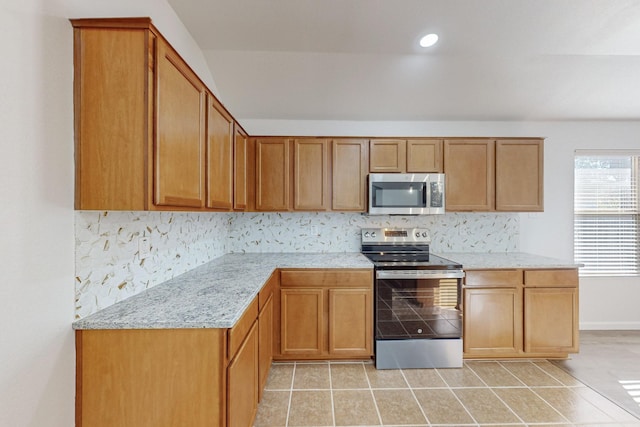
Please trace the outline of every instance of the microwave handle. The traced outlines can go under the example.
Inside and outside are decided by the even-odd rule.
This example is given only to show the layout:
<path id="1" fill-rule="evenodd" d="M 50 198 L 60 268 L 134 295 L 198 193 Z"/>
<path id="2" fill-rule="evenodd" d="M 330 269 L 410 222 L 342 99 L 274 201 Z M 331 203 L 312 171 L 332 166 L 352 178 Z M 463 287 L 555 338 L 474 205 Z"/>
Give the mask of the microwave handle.
<path id="1" fill-rule="evenodd" d="M 423 186 L 423 202 L 422 200 L 423 206 L 428 207 L 427 202 L 428 201 L 427 198 L 428 194 L 427 193 L 427 188 L 428 186 L 426 182 Z"/>

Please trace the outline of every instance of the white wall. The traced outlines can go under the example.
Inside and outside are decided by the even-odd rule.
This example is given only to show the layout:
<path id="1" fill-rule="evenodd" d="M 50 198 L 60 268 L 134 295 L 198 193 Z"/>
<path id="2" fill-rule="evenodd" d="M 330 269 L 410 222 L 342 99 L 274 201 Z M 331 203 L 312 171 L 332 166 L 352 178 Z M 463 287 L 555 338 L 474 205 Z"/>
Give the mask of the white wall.
<path id="1" fill-rule="evenodd" d="M 72 80 L 73 76 L 72 29 L 68 17 L 124 16 L 151 16 L 156 24 L 211 88 L 215 89 L 201 52 L 165 0 L 3 0 L 0 4 L 0 18 L 2 62 L 0 69 L 0 201 L 0 264 L 2 268 L 2 280 L 0 284 L 0 427 L 68 427 L 74 425 L 75 368 L 74 343 L 71 323 L 74 318 L 74 283 L 73 136 Z"/>
<path id="2" fill-rule="evenodd" d="M 632 122 L 361 122 L 246 120 L 238 118 L 248 132 L 254 135 L 286 135 L 405 136 L 526 136 L 545 137 L 545 211 L 541 213 L 521 214 L 520 251 L 564 259 L 573 259 L 573 157 L 575 149 L 640 149 L 640 121 Z M 582 329 L 640 329 L 640 312 L 637 308 L 637 303 L 640 299 L 640 278 L 614 278 L 602 279 L 590 278 L 581 281 L 580 296 L 580 323 Z"/>

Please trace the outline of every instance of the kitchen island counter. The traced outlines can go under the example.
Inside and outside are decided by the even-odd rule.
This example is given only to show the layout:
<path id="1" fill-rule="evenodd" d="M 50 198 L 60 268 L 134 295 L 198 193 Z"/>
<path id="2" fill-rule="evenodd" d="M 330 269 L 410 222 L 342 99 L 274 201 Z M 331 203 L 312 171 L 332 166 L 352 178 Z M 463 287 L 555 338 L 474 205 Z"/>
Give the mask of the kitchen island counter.
<path id="1" fill-rule="evenodd" d="M 232 328 L 261 289 L 275 269 L 297 268 L 322 269 L 373 269 L 373 264 L 365 257 L 359 253 L 251 253 L 249 254 L 227 254 L 192 270 L 97 312 L 73 323 L 73 329 L 141 329 Z"/>

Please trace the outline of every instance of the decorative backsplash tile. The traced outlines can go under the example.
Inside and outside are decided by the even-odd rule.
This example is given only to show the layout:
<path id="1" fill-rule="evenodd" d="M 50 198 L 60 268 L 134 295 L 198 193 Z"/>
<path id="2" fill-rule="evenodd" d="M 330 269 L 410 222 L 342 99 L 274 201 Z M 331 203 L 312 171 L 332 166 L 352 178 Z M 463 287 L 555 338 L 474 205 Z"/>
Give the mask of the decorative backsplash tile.
<path id="1" fill-rule="evenodd" d="M 360 229 L 368 227 L 422 227 L 430 230 L 432 241 L 431 249 L 435 252 L 511 252 L 519 249 L 519 218 L 517 214 L 495 213 L 456 213 L 428 216 L 371 216 L 354 213 L 215 213 L 88 211 L 76 211 L 76 318 L 81 318 L 174 277 L 227 253 L 258 252 L 359 252 Z M 138 237 L 149 237 L 151 245 L 151 255 L 142 261 L 138 253 Z"/>
<path id="2" fill-rule="evenodd" d="M 226 245 L 229 227 L 230 214 L 218 213 L 144 212 L 118 212 L 77 211 L 75 216 L 76 252 L 76 318 L 81 318 L 194 268 L 228 252 Z M 149 237 L 151 245 L 150 256 L 141 260 L 138 253 L 138 237 Z"/>
<path id="3" fill-rule="evenodd" d="M 360 248 L 360 229 L 370 227 L 418 227 L 430 229 L 432 242 L 431 247 L 432 252 L 506 252 L 517 251 L 519 246 L 519 218 L 518 214 L 492 213 L 451 213 L 443 215 L 413 216 L 372 216 L 353 213 L 239 213 L 233 215 L 230 221 L 231 227 L 228 245 L 228 252 L 358 252 Z"/>

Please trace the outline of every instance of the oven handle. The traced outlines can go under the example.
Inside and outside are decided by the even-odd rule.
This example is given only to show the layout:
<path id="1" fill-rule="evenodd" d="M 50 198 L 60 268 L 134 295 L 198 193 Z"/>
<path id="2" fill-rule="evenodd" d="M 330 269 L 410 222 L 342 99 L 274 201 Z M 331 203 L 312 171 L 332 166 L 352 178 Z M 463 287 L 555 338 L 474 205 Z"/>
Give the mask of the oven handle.
<path id="1" fill-rule="evenodd" d="M 450 279 L 457 279 L 464 278 L 465 274 L 463 270 L 376 270 L 376 279 Z"/>

